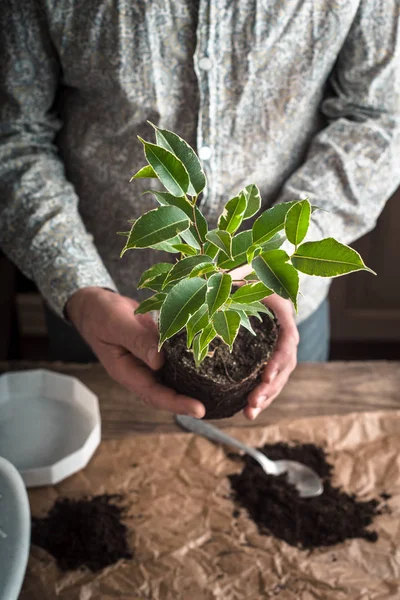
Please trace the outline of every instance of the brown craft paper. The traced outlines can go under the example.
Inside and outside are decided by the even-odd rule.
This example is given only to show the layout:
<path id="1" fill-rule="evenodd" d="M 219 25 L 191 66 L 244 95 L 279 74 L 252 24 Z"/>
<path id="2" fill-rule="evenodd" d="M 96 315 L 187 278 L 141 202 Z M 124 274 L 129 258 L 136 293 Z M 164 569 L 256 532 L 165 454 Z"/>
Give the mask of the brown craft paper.
<path id="1" fill-rule="evenodd" d="M 58 570 L 52 557 L 40 548 L 32 547 L 28 568 L 20 600 L 207 600 L 258 600 L 264 598 L 289 600 L 399 600 L 400 593 L 400 410 L 296 420 L 262 428 L 231 429 L 230 433 L 254 446 L 281 441 L 312 442 L 325 447 L 335 468 L 334 483 L 366 500 L 388 491 L 393 497 L 388 501 L 391 513 L 378 516 L 373 526 L 380 536 L 376 544 L 357 539 L 312 552 L 299 550 L 271 537 L 261 535 L 242 509 L 238 518 L 233 517 L 234 504 L 229 497 L 230 487 L 226 475 L 240 470 L 241 464 L 226 457 L 225 449 L 189 433 L 137 435 L 118 441 L 105 441 L 86 469 L 57 486 L 33 490 L 30 494 L 32 514 L 43 517 L 59 496 L 79 497 L 92 494 L 119 493 L 126 495 L 131 545 L 135 559 L 114 565 L 97 574 L 85 571 L 63 573 Z"/>

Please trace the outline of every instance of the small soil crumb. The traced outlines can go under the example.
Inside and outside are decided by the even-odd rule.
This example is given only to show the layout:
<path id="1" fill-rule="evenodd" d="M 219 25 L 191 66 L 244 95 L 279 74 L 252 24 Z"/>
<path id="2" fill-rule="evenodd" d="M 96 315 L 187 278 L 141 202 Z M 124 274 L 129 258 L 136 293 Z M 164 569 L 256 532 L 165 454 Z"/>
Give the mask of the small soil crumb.
<path id="1" fill-rule="evenodd" d="M 390 500 L 392 496 L 389 494 L 385 492 L 384 492 L 380 494 L 380 498 L 385 501 Z"/>
<path id="2" fill-rule="evenodd" d="M 263 446 L 259 450 L 267 455 L 271 460 L 286 459 L 299 461 L 314 469 L 323 480 L 325 492 L 320 496 L 313 498 L 301 498 L 298 494 L 296 488 L 287 481 L 286 475 L 276 476 L 266 475 L 259 465 L 249 456 L 243 458 L 245 466 L 241 474 L 230 475 L 230 479 L 234 499 L 243 507 L 247 509 L 249 515 L 257 525 L 260 533 L 273 536 L 301 549 L 311 549 L 324 546 L 331 546 L 352 538 L 362 538 L 370 542 L 376 542 L 378 538 L 377 533 L 366 529 L 377 515 L 381 514 L 380 502 L 374 499 L 366 502 L 358 501 L 354 495 L 349 495 L 331 484 L 333 466 L 327 462 L 324 450 L 312 444 L 289 445 L 284 443 Z"/>
<path id="3" fill-rule="evenodd" d="M 79 569 L 85 567 L 96 572 L 122 559 L 131 559 L 132 555 L 127 543 L 127 527 L 121 521 L 124 509 L 113 502 L 121 500 L 121 496 L 115 495 L 100 495 L 89 499 L 85 498 L 77 500 L 66 498 L 58 499 L 45 518 L 32 518 L 32 544 L 42 547 L 56 559 L 58 567 L 63 571 Z"/>

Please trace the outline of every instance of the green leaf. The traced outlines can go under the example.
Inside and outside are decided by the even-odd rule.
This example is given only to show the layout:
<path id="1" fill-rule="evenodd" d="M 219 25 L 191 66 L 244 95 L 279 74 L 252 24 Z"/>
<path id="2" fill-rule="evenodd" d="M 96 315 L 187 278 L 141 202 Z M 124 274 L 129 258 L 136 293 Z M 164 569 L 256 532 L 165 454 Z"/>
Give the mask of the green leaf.
<path id="1" fill-rule="evenodd" d="M 195 338 L 193 344 L 193 352 L 196 368 L 198 368 L 201 363 L 205 358 L 207 355 L 208 351 L 208 347 L 207 345 L 201 349 L 200 344 L 200 334 L 198 334 Z"/>
<path id="2" fill-rule="evenodd" d="M 194 336 L 200 331 L 206 327 L 210 320 L 208 312 L 208 307 L 205 303 L 200 306 L 200 308 L 191 316 L 186 325 L 187 335 L 187 345 L 188 349 L 191 346 Z"/>
<path id="3" fill-rule="evenodd" d="M 251 316 L 255 316 L 261 319 L 259 313 L 268 314 L 273 320 L 273 316 L 270 310 L 262 303 L 258 301 L 248 304 L 239 303 L 231 302 L 229 304 L 229 309 L 238 311 L 243 310 L 247 314 Z"/>
<path id="4" fill-rule="evenodd" d="M 189 176 L 183 164 L 172 152 L 154 144 L 147 142 L 138 136 L 139 140 L 143 143 L 145 151 L 145 155 L 148 162 L 153 168 L 157 176 L 168 192 L 177 197 L 185 196 L 188 190 L 189 184 Z"/>
<path id="5" fill-rule="evenodd" d="M 153 169 L 150 165 L 146 165 L 146 166 L 142 168 L 135 174 L 131 177 L 130 182 L 134 179 L 141 178 L 157 178 L 157 175 Z"/>
<path id="6" fill-rule="evenodd" d="M 253 216 L 260 210 L 261 206 L 261 197 L 259 188 L 255 184 L 251 184 L 246 186 L 242 193 L 244 194 L 247 204 L 246 209 L 243 216 L 243 220 L 247 219 Z"/>
<path id="7" fill-rule="evenodd" d="M 257 282 L 259 283 L 247 284 L 240 287 L 231 297 L 233 302 L 249 304 L 249 303 L 260 300 L 272 294 L 274 292 L 266 286 L 261 282 Z"/>
<path id="8" fill-rule="evenodd" d="M 242 222 L 244 213 L 246 210 L 247 204 L 246 199 L 244 194 L 241 194 L 233 198 L 228 201 L 221 215 L 218 220 L 218 226 L 220 230 L 225 230 L 232 234 L 239 228 Z"/>
<path id="9" fill-rule="evenodd" d="M 160 309 L 162 306 L 168 294 L 162 293 L 156 293 L 156 294 L 142 301 L 139 305 L 135 310 L 135 314 L 143 314 L 151 311 Z"/>
<path id="10" fill-rule="evenodd" d="M 183 164 L 189 176 L 190 182 L 188 190 L 188 193 L 193 196 L 199 195 L 203 190 L 206 184 L 206 179 L 205 174 L 199 159 L 193 149 L 181 138 L 176 134 L 167 130 L 161 129 L 149 122 L 156 129 L 156 136 L 157 144 L 165 148 L 174 154 Z"/>
<path id="11" fill-rule="evenodd" d="M 247 314 L 242 310 L 237 310 L 238 313 L 240 317 L 240 325 L 247 329 L 252 335 L 256 336 L 256 333 L 252 327 L 250 320 Z"/>
<path id="12" fill-rule="evenodd" d="M 160 337 L 159 347 L 161 347 L 164 341 L 180 331 L 185 326 L 191 315 L 195 313 L 204 302 L 207 288 L 205 280 L 200 278 L 194 278 L 190 279 L 184 279 L 178 282 L 171 290 L 168 294 L 162 306 L 160 313 L 159 325 Z"/>
<path id="13" fill-rule="evenodd" d="M 309 227 L 311 214 L 311 205 L 307 199 L 295 203 L 289 210 L 286 215 L 285 222 L 285 231 L 287 238 L 293 245 L 298 246 L 305 238 Z"/>
<path id="14" fill-rule="evenodd" d="M 182 241 L 181 240 L 179 236 L 176 236 L 167 241 L 152 245 L 151 248 L 154 249 L 161 251 L 172 253 L 178 253 L 174 246 Z"/>
<path id="15" fill-rule="evenodd" d="M 198 250 L 195 248 L 187 244 L 178 244 L 174 245 L 174 247 L 177 251 L 188 256 L 193 256 L 198 255 Z"/>
<path id="16" fill-rule="evenodd" d="M 268 241 L 261 244 L 261 247 L 263 251 L 271 250 L 275 249 L 279 249 L 286 240 L 286 236 L 281 233 L 277 233 Z"/>
<path id="17" fill-rule="evenodd" d="M 295 268 L 304 273 L 311 275 L 322 277 L 337 277 L 354 271 L 365 270 L 375 275 L 377 274 L 366 266 L 358 252 L 351 248 L 337 241 L 333 238 L 327 238 L 322 240 L 313 242 L 307 242 L 301 245 L 291 257 L 292 262 Z"/>
<path id="18" fill-rule="evenodd" d="M 159 263 L 154 265 L 145 271 L 142 275 L 137 286 L 139 289 L 149 287 L 148 285 L 152 280 L 156 279 L 159 275 L 166 274 L 170 271 L 173 265 L 170 263 Z"/>
<path id="19" fill-rule="evenodd" d="M 211 342 L 215 337 L 216 336 L 216 332 L 214 328 L 212 323 L 209 323 L 204 329 L 201 333 L 199 343 L 201 351 L 204 347 L 208 347 Z"/>
<path id="20" fill-rule="evenodd" d="M 199 251 L 200 251 L 201 246 L 200 245 L 200 241 L 194 226 L 192 226 L 187 230 L 185 231 L 180 234 L 183 239 L 186 243 Z"/>
<path id="21" fill-rule="evenodd" d="M 206 241 L 204 248 L 204 253 L 212 258 L 213 258 L 217 255 L 219 251 L 217 247 L 218 246 L 216 246 L 210 242 Z"/>
<path id="22" fill-rule="evenodd" d="M 262 251 L 262 247 L 260 245 L 256 244 L 252 244 L 248 249 L 246 253 L 247 262 L 250 264 L 255 256 L 259 255 Z"/>
<path id="23" fill-rule="evenodd" d="M 125 237 L 129 237 L 130 231 L 126 231 L 128 232 L 117 232 L 117 236 L 118 235 Z"/>
<path id="24" fill-rule="evenodd" d="M 194 217 L 193 212 L 193 208 L 189 201 L 184 197 L 180 197 L 174 196 L 167 192 L 162 192 L 154 190 L 148 190 L 143 193 L 149 193 L 153 194 L 160 205 L 165 206 L 175 206 L 179 208 L 187 215 L 189 219 L 193 222 Z"/>
<path id="25" fill-rule="evenodd" d="M 209 310 L 209 314 L 212 315 L 223 305 L 229 296 L 231 291 L 232 279 L 229 274 L 221 273 L 216 273 L 209 278 L 207 282 L 207 289 L 206 300 Z"/>
<path id="26" fill-rule="evenodd" d="M 253 238 L 253 242 L 256 243 L 261 244 L 271 239 L 275 234 L 284 229 L 284 226 L 286 215 L 289 210 L 296 202 L 291 202 L 278 204 L 262 213 L 254 223 L 252 228 Z"/>
<path id="27" fill-rule="evenodd" d="M 122 251 L 121 257 L 127 249 L 134 248 L 144 248 L 152 246 L 171 239 L 181 232 L 189 228 L 190 222 L 186 215 L 178 208 L 171 206 L 167 206 L 154 209 L 146 213 L 136 220 L 131 229 L 130 234 L 125 247 Z"/>
<path id="28" fill-rule="evenodd" d="M 209 263 L 204 265 L 201 264 L 195 267 L 194 268 L 189 275 L 189 277 L 193 277 L 200 276 L 211 273 L 217 271 L 217 266 L 213 263 Z"/>
<path id="29" fill-rule="evenodd" d="M 272 250 L 264 252 L 255 258 L 252 262 L 252 267 L 261 281 L 272 290 L 284 298 L 290 298 L 297 311 L 297 298 L 299 286 L 299 277 L 295 268 L 290 264 L 288 264 L 289 257 L 285 251 L 280 250 Z"/>
<path id="30" fill-rule="evenodd" d="M 252 243 L 252 233 L 250 229 L 239 233 L 232 238 L 232 252 L 233 260 L 229 259 L 227 255 L 221 252 L 219 253 L 217 261 L 218 266 L 224 269 L 233 269 L 247 262 L 246 255 L 247 250 Z"/>
<path id="31" fill-rule="evenodd" d="M 203 255 L 197 255 L 195 256 L 191 256 L 184 258 L 175 264 L 169 272 L 167 277 L 164 283 L 165 286 L 172 281 L 176 281 L 188 276 L 194 267 L 200 265 L 204 265 L 207 263 L 211 263 L 212 259 L 210 257 Z"/>
<path id="32" fill-rule="evenodd" d="M 195 207 L 195 218 L 197 226 L 200 236 L 202 242 L 205 242 L 206 237 L 208 230 L 208 226 L 207 221 L 204 216 L 201 212 L 198 207 Z"/>
<path id="33" fill-rule="evenodd" d="M 208 232 L 206 238 L 209 242 L 225 253 L 228 257 L 232 258 L 232 239 L 231 234 L 227 231 L 216 229 Z"/>
<path id="34" fill-rule="evenodd" d="M 216 333 L 229 347 L 231 352 L 240 326 L 240 315 L 234 310 L 221 310 L 213 315 L 212 320 Z"/>

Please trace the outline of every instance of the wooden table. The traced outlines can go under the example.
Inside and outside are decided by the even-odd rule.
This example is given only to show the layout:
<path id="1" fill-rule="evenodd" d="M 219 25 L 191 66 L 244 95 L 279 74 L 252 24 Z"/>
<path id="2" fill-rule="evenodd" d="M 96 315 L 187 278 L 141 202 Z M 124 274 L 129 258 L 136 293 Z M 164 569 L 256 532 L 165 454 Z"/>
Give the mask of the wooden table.
<path id="1" fill-rule="evenodd" d="M 217 422 L 220 427 L 232 426 L 249 427 L 254 423 L 258 425 L 266 425 L 287 418 L 298 418 L 302 417 L 400 408 L 400 362 L 378 361 L 370 362 L 356 362 L 306 363 L 298 366 L 278 399 L 253 422 L 246 420 L 242 414 Z M 99 398 L 102 420 L 102 439 L 117 439 L 135 433 L 164 432 L 178 431 L 170 413 L 158 411 L 137 401 L 131 393 L 112 380 L 99 364 L 74 364 L 27 362 L 0 362 L 0 373 L 13 370 L 45 368 L 76 377 L 89 387 Z"/>

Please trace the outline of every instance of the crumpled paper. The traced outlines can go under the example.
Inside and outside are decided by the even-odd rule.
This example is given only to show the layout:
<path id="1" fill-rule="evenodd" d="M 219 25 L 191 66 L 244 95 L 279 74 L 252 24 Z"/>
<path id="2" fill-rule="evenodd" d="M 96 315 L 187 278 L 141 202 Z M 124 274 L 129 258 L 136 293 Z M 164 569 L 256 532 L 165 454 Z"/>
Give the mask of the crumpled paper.
<path id="1" fill-rule="evenodd" d="M 399 600 L 400 594 L 400 410 L 284 421 L 272 426 L 226 430 L 231 434 L 253 446 L 282 441 L 312 442 L 325 447 L 334 466 L 334 483 L 365 500 L 378 497 L 383 491 L 392 495 L 388 503 L 391 512 L 378 516 L 372 528 L 378 532 L 379 540 L 375 544 L 355 539 L 333 547 L 319 549 L 312 552 L 298 550 L 279 540 L 258 534 L 256 527 L 242 509 L 236 518 L 227 475 L 241 470 L 241 464 L 227 457 L 232 450 L 188 433 L 136 435 L 117 441 L 104 442 L 87 468 L 56 486 L 30 490 L 32 515 L 44 516 L 58 497 L 74 497 L 106 493 L 123 493 L 128 511 L 126 522 L 130 530 L 130 543 L 134 553 L 134 560 L 121 562 L 95 574 L 88 571 L 60 572 L 50 554 L 37 547 L 32 547 L 20 600 L 215 600 L 258 600 L 266 598 L 285 600 Z"/>

